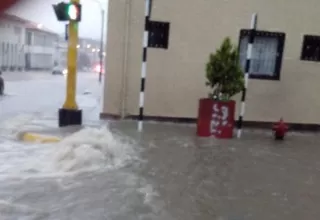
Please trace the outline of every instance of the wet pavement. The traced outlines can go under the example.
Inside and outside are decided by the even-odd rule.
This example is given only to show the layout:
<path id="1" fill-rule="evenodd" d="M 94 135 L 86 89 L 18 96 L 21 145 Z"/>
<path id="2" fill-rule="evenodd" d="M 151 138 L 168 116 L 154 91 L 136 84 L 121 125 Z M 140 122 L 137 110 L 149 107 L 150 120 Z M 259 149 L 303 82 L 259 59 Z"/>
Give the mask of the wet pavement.
<path id="1" fill-rule="evenodd" d="M 319 220 L 320 189 L 319 135 L 315 133 L 293 133 L 283 142 L 274 142 L 269 131 L 245 130 L 241 140 L 218 140 L 211 138 L 196 138 L 195 133 L 195 126 L 189 125 L 146 123 L 142 134 L 136 133 L 136 121 L 117 122 L 97 121 L 99 98 L 96 79 L 91 75 L 82 75 L 79 80 L 79 98 L 87 114 L 87 128 L 65 138 L 61 143 L 41 145 L 20 143 L 7 134 L 31 128 L 56 127 L 55 113 L 63 98 L 60 89 L 64 87 L 62 78 L 53 78 L 24 81 L 12 81 L 7 92 L 13 94 L 0 101 L 1 107 L 5 106 L 1 133 L 0 156 L 2 163 L 0 170 L 0 219 L 7 220 L 25 219 L 30 220 L 46 219 L 73 220 L 199 220 Z M 25 108 L 23 113 L 19 113 L 19 103 L 28 103 L 34 104 Z M 91 96 L 82 96 L 85 90 L 93 90 Z M 50 94 L 50 100 L 42 99 L 43 94 Z M 37 97 L 32 103 L 29 95 Z M 100 128 L 106 124 L 107 128 Z"/>
<path id="2" fill-rule="evenodd" d="M 24 113 L 30 115 L 32 114 L 36 116 L 43 115 L 56 117 L 58 113 L 58 109 L 62 107 L 65 99 L 65 90 L 66 92 L 65 83 L 66 79 L 65 76 L 59 75 L 51 75 L 50 72 L 27 72 L 25 73 L 21 72 L 13 73 L 4 73 L 3 77 L 5 80 L 5 96 L 0 98 L 0 120 L 23 114 Z M 78 95 L 77 100 L 79 106 L 84 112 L 84 119 L 97 120 L 100 109 L 100 104 L 101 89 L 102 85 L 98 81 L 98 74 L 94 73 L 79 73 L 77 91 Z"/>

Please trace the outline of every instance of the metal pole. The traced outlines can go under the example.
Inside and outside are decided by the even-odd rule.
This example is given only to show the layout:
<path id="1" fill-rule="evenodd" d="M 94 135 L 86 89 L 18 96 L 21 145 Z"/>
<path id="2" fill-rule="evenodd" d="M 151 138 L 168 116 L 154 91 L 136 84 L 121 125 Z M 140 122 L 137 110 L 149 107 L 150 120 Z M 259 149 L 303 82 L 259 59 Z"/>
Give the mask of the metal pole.
<path id="1" fill-rule="evenodd" d="M 59 109 L 59 126 L 61 127 L 71 125 L 82 125 L 82 111 L 78 107 L 76 100 L 76 90 L 77 68 L 77 56 L 78 34 L 78 22 L 74 21 L 70 21 L 68 26 L 69 30 L 68 49 L 68 70 L 66 86 L 66 98 L 64 103 L 63 108 Z M 76 3 L 80 3 L 80 0 L 71 0 L 70 2 Z"/>
<path id="2" fill-rule="evenodd" d="M 101 8 L 101 30 L 100 47 L 100 55 L 99 53 L 100 59 L 100 65 L 99 80 L 100 84 L 102 80 L 103 68 L 104 70 L 103 65 L 103 59 L 104 43 L 104 39 L 103 41 L 104 35 L 105 18 L 105 12 L 103 8 Z"/>
<path id="3" fill-rule="evenodd" d="M 69 35 L 68 56 L 68 65 L 67 84 L 67 88 L 66 99 L 63 107 L 67 109 L 77 109 L 78 107 L 76 103 L 76 90 L 77 60 L 77 55 L 78 33 L 78 23 L 73 21 L 70 21 L 68 28 L 69 28 Z M 76 0 L 75 0 L 72 2 L 80 2 Z"/>
<path id="4" fill-rule="evenodd" d="M 256 13 L 252 15 L 251 24 L 250 30 L 248 38 L 248 44 L 246 57 L 245 72 L 244 77 L 245 75 L 245 85 L 242 92 L 241 105 L 241 107 L 238 121 L 238 125 L 237 138 L 241 138 L 242 133 L 242 129 L 243 119 L 245 112 L 245 102 L 246 96 L 249 80 L 250 70 L 252 62 L 253 45 L 254 43 L 255 34 L 257 26 L 257 15 Z"/>
<path id="5" fill-rule="evenodd" d="M 151 0 L 145 0 L 145 22 L 144 26 L 143 43 L 142 61 L 141 72 L 140 94 L 139 97 L 139 106 L 138 127 L 138 132 L 142 132 L 143 128 L 144 110 L 144 95 L 146 79 L 147 69 L 147 52 L 149 37 L 149 25 L 151 13 L 152 4 Z"/>

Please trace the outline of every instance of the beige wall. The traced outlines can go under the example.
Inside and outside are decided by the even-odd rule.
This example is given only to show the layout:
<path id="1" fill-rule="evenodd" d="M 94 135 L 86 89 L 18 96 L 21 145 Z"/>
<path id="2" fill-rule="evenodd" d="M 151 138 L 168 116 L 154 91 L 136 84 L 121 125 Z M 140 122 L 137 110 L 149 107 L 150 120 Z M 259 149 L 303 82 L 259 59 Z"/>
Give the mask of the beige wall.
<path id="1" fill-rule="evenodd" d="M 198 98 L 207 96 L 207 90 L 205 86 L 205 74 L 204 67 L 210 52 L 214 51 L 220 44 L 225 36 L 231 36 L 235 43 L 237 43 L 240 29 L 249 27 L 252 13 L 258 12 L 258 30 L 286 32 L 286 39 L 280 81 L 260 80 L 250 80 L 249 89 L 247 96 L 245 120 L 256 121 L 271 121 L 278 120 L 282 115 L 288 122 L 305 123 L 320 123 L 320 67 L 318 63 L 299 61 L 301 50 L 303 34 L 314 34 L 320 35 L 320 18 L 319 14 L 320 6 L 317 0 L 291 0 L 289 5 L 286 0 L 231 0 L 227 1 L 213 0 L 153 0 L 152 20 L 170 21 L 170 37 L 168 50 L 148 49 L 148 60 L 145 103 L 145 115 L 177 117 L 197 117 Z M 133 115 L 138 115 L 138 106 L 142 53 L 142 39 L 144 16 L 144 0 L 109 0 L 109 10 L 105 92 L 103 113 Z"/>

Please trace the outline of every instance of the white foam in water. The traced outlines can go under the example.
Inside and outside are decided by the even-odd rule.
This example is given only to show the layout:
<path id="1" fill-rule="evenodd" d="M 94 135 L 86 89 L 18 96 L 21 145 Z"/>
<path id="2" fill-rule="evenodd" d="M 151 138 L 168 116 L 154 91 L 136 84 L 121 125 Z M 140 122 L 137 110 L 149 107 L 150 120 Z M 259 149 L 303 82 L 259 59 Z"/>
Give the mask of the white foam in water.
<path id="1" fill-rule="evenodd" d="M 51 177 L 62 176 L 87 171 L 113 169 L 121 168 L 134 160 L 138 158 L 133 144 L 126 140 L 111 133 L 109 129 L 105 127 L 103 128 L 85 128 L 64 139 L 59 143 L 51 144 L 26 144 L 8 140 L 0 142 L 0 159 L 3 163 L 0 167 L 0 177 L 3 178 L 15 177 L 19 178 L 42 177 Z"/>
<path id="2" fill-rule="evenodd" d="M 86 128 L 68 137 L 58 144 L 55 159 L 55 163 L 57 171 L 68 172 L 78 171 L 83 169 L 116 168 L 124 166 L 133 159 L 135 153 L 132 145 L 119 138 L 121 137 L 115 137 L 108 128 L 104 127 L 105 128 Z"/>
<path id="3" fill-rule="evenodd" d="M 6 137 L 10 137 L 14 136 L 20 131 L 22 130 L 20 129 L 34 119 L 34 115 L 26 114 L 22 114 L 18 116 L 5 121 L 2 123 L 1 124 L 1 130 L 0 132 L 1 136 Z"/>
<path id="4" fill-rule="evenodd" d="M 144 203 L 146 204 L 150 204 L 152 202 L 153 198 L 159 196 L 159 195 L 154 189 L 152 185 L 148 184 L 143 187 L 139 188 L 138 191 L 144 195 Z"/>

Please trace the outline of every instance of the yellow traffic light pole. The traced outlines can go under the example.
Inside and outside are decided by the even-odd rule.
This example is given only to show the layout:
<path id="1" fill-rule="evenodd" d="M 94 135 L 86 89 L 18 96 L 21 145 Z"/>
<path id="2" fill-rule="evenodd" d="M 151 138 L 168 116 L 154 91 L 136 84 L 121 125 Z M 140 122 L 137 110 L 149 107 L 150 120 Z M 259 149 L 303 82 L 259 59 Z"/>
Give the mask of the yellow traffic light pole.
<path id="1" fill-rule="evenodd" d="M 77 56 L 78 34 L 78 22 L 70 20 L 69 22 L 68 31 L 69 38 L 68 39 L 68 53 L 67 61 L 68 71 L 66 79 L 66 96 L 65 101 L 63 105 L 63 108 L 59 109 L 59 126 L 61 127 L 71 125 L 82 125 L 82 111 L 78 109 L 78 106 L 76 102 L 76 92 L 77 70 Z M 80 3 L 80 0 L 71 0 L 70 3 Z"/>
<path id="2" fill-rule="evenodd" d="M 67 60 L 68 70 L 66 88 L 66 99 L 63 108 L 68 109 L 78 109 L 78 107 L 76 101 L 76 91 L 77 59 L 77 55 L 78 33 L 78 23 L 73 21 L 70 21 L 68 28 L 69 35 L 68 48 L 68 54 L 67 52 L 68 58 Z"/>

